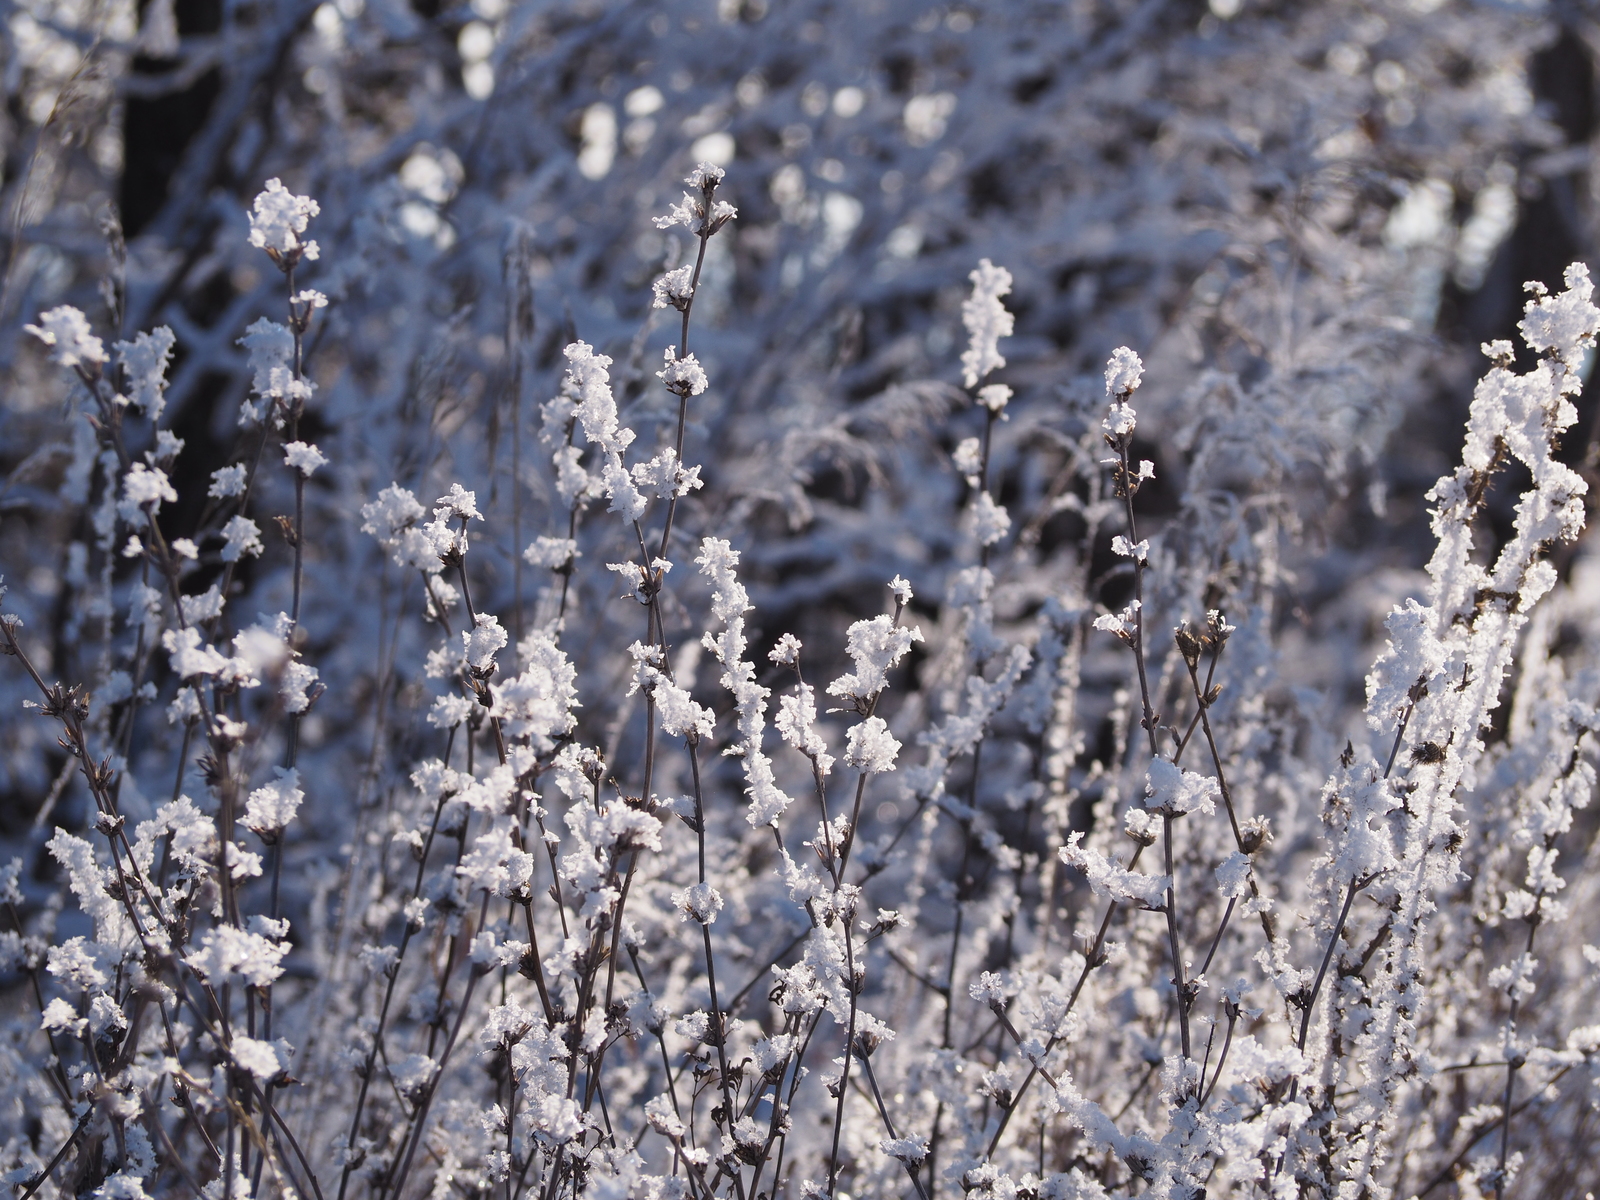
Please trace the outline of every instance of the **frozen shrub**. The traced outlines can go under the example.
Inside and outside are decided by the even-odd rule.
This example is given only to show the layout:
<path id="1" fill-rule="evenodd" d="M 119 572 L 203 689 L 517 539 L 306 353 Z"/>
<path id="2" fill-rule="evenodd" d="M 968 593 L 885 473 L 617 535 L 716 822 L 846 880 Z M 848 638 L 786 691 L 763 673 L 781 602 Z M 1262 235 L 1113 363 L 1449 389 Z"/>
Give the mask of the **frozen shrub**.
<path id="1" fill-rule="evenodd" d="M 1593 823 L 1599 581 L 1583 536 L 1591 461 L 1568 444 L 1600 321 L 1583 264 L 1528 299 L 1517 344 L 1492 340 L 1457 450 L 1412 494 L 1383 447 L 1449 353 L 1426 338 L 1446 277 L 1479 274 L 1514 156 L 1560 139 L 1524 94 L 1523 63 L 1549 31 L 1534 17 L 1463 7 L 1213 5 L 1179 20 L 1148 6 L 944 8 L 676 3 L 609 10 L 485 3 L 428 17 L 394 4 L 232 7 L 211 43 L 152 0 L 137 44 L 200 71 L 218 46 L 260 40 L 256 77 L 235 65 L 199 149 L 266 184 L 239 198 L 191 163 L 130 248 L 112 226 L 101 305 L 89 300 L 94 262 L 18 256 L 10 355 L 0 640 L 10 865 L 0 872 L 6 992 L 0 1166 L 19 1197 L 599 1198 L 1269 1196 L 1565 1194 L 1580 1183 L 1599 1048 Z M 55 79 L 41 11 L 19 33 L 18 112 L 56 85 L 67 122 L 99 77 Z M 70 137 L 37 151 L 38 188 L 80 189 Z M 1386 483 L 1428 517 L 1381 522 Z"/>

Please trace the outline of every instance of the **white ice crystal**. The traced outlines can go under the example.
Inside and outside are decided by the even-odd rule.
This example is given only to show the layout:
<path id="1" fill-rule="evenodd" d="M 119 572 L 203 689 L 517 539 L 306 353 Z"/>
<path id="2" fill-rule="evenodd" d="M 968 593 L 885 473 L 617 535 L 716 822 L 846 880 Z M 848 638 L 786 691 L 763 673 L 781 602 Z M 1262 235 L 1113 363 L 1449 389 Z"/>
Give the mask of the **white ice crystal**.
<path id="1" fill-rule="evenodd" d="M 693 270 L 692 264 L 686 264 L 667 273 L 656 280 L 653 286 L 653 307 L 658 309 L 670 307 L 682 310 L 692 299 L 694 289 L 691 285 Z"/>
<path id="2" fill-rule="evenodd" d="M 679 359 L 674 347 L 669 346 L 664 349 L 664 367 L 657 375 L 669 389 L 681 395 L 698 396 L 706 390 L 708 383 L 706 374 L 693 353 Z"/>
<path id="3" fill-rule="evenodd" d="M 1179 768 L 1167 759 L 1157 757 L 1151 760 L 1146 775 L 1146 808 L 1167 816 L 1180 816 L 1197 810 L 1206 814 L 1212 813 L 1219 793 L 1217 781 L 1213 778 Z"/>
<path id="4" fill-rule="evenodd" d="M 854 672 L 840 676 L 829 684 L 827 690 L 830 695 L 851 698 L 861 702 L 868 702 L 888 687 L 887 672 L 898 664 L 914 643 L 921 642 L 923 638 L 919 627 L 898 627 L 890 616 L 880 615 L 871 619 L 854 622 L 848 629 L 846 648 L 855 665 Z"/>
<path id="5" fill-rule="evenodd" d="M 328 459 L 320 452 L 316 446 L 302 441 L 294 441 L 285 444 L 284 464 L 308 478 L 319 467 L 326 465 Z"/>
<path id="6" fill-rule="evenodd" d="M 276 838 L 294 819 L 305 794 L 301 790 L 298 770 L 277 767 L 275 771 L 276 777 L 273 781 L 251 791 L 248 797 L 242 822 L 248 828 L 265 838 Z"/>
<path id="7" fill-rule="evenodd" d="M 1113 351 L 1105 371 L 1106 397 L 1115 400 L 1124 400 L 1140 386 L 1143 370 L 1143 364 L 1138 354 L 1125 346 Z"/>
<path id="8" fill-rule="evenodd" d="M 901 744 L 890 734 L 887 724 L 880 718 L 873 715 L 850 729 L 847 735 L 846 761 L 865 773 L 872 774 L 893 771 Z"/>
<path id="9" fill-rule="evenodd" d="M 282 975 L 281 960 L 287 951 L 287 943 L 230 926 L 219 926 L 204 931 L 199 947 L 186 956 L 185 961 L 215 988 L 230 983 L 264 989 Z"/>
<path id="10" fill-rule="evenodd" d="M 265 189 L 256 196 L 249 216 L 250 228 L 249 240 L 251 245 L 284 256 L 299 248 L 306 259 L 315 260 L 320 255 L 316 241 L 302 241 L 299 236 L 306 230 L 309 220 L 319 214 L 320 208 L 315 199 L 290 193 L 277 177 L 266 181 Z"/>
<path id="11" fill-rule="evenodd" d="M 98 367 L 108 361 L 101 340 L 92 334 L 88 321 L 80 310 L 70 305 L 63 305 L 41 314 L 39 325 L 26 325 L 24 329 L 52 348 L 51 359 L 59 365 L 70 368 L 81 365 Z"/>
<path id="12" fill-rule="evenodd" d="M 705 881 L 672 893 L 672 904 L 680 911 L 680 919 L 692 920 L 704 925 L 713 924 L 724 906 L 724 899 L 718 890 Z"/>
<path id="13" fill-rule="evenodd" d="M 969 347 L 961 356 L 965 386 L 970 388 L 994 370 L 1004 366 L 1006 361 L 997 350 L 998 339 L 1011 336 L 1015 320 L 1000 300 L 1012 290 L 1012 276 L 1005 268 L 997 267 L 985 257 L 969 275 L 973 286 L 972 293 L 962 304 L 962 321 L 969 335 Z"/>
<path id="14" fill-rule="evenodd" d="M 226 562 L 236 562 L 243 557 L 259 555 L 263 548 L 260 538 L 260 530 L 254 521 L 237 514 L 227 522 L 221 531 L 226 543 L 220 557 Z"/>
<path id="15" fill-rule="evenodd" d="M 133 342 L 116 342 L 113 347 L 125 372 L 129 399 L 152 421 L 159 420 L 165 405 L 166 374 L 176 340 L 173 330 L 166 326 L 161 326 L 151 331 L 138 333 Z"/>
<path id="16" fill-rule="evenodd" d="M 239 463 L 216 469 L 212 474 L 211 481 L 207 494 L 214 500 L 243 495 L 248 477 L 248 468 L 245 464 Z"/>

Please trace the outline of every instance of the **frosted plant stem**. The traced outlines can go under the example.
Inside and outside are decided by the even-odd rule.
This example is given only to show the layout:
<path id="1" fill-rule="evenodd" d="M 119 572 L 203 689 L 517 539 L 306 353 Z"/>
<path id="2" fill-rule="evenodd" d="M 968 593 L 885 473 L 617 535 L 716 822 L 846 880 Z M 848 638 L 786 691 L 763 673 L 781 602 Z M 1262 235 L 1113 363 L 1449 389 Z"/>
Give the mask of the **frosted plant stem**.
<path id="1" fill-rule="evenodd" d="M 894 1124 L 886 1108 L 870 1062 L 870 1055 L 862 1055 L 861 1059 L 863 1069 L 871 1089 L 872 1095 L 889 1138 L 893 1140 L 899 1140 Z M 921 1183 L 916 1167 L 901 1160 L 920 1200 L 928 1200 L 927 1194 Z"/>
<path id="2" fill-rule="evenodd" d="M 691 279 L 689 297 L 683 308 L 682 313 L 678 358 L 682 360 L 688 356 L 688 337 L 695 292 L 701 275 L 708 243 L 713 231 L 708 220 L 703 223 L 698 235 L 697 257 Z M 667 501 L 667 510 L 659 546 L 658 557 L 667 558 L 678 498 L 675 487 Z M 683 447 L 685 436 L 688 395 L 681 395 L 679 404 L 675 440 L 676 468 L 681 472 Z M 708 206 L 715 189 L 706 198 Z"/>
<path id="3" fill-rule="evenodd" d="M 1163 834 L 1165 865 L 1169 881 L 1164 905 L 1169 947 L 1173 968 L 1174 1001 L 1178 1018 L 1182 1053 L 1185 1059 L 1191 1058 L 1189 1007 L 1191 999 L 1186 979 L 1177 921 L 1177 876 L 1174 868 L 1173 821 L 1171 815 L 1163 815 Z M 1144 619 L 1143 603 L 1145 560 L 1136 555 L 1133 559 L 1135 602 L 1132 642 L 1139 682 L 1142 713 L 1141 723 L 1146 732 L 1151 758 L 1158 754 L 1156 729 L 1159 719 L 1151 704 L 1143 635 Z M 1130 543 L 1137 545 L 1139 540 L 1133 502 L 1134 487 L 1129 458 L 1129 439 L 1124 437 L 1118 443 L 1121 487 Z"/>
<path id="4" fill-rule="evenodd" d="M 389 1191 L 398 1200 L 402 1197 L 416 1149 L 426 1133 L 426 1119 L 439 1083 L 442 1079 L 471 1003 L 472 997 L 481 973 L 475 970 L 469 970 L 467 986 L 449 1036 L 425 1091 L 411 1119 L 406 1152 L 400 1168 Z M 488 894 L 486 891 L 480 916 L 480 928 L 487 908 Z"/>
<path id="5" fill-rule="evenodd" d="M 1212 654 L 1204 687 L 1199 682 L 1197 666 L 1187 665 L 1197 705 L 1195 720 L 1199 722 L 1208 748 L 1237 849 L 1247 856 L 1251 854 L 1240 825 L 1215 735 L 1209 720 L 1209 709 L 1213 700 L 1213 681 L 1221 650 L 1220 645 Z M 1269 947 L 1277 940 L 1274 920 L 1261 902 L 1260 886 L 1252 864 L 1248 882 Z M 1206 961 L 1208 965 L 1235 906 L 1230 903 Z M 1203 966 L 1199 974 L 1204 974 L 1207 969 Z M 1182 747 L 1175 761 L 1182 756 Z M 1190 733 L 1195 728 L 1191 722 Z M 1186 735 L 1184 746 L 1189 742 Z"/>
<path id="6" fill-rule="evenodd" d="M 93 1105 L 81 1116 L 73 1131 L 63 1143 L 45 1167 L 32 1178 L 21 1193 L 19 1200 L 29 1200 L 48 1180 L 65 1157 L 73 1148 L 85 1133 L 97 1110 Z"/>
<path id="7" fill-rule="evenodd" d="M 835 1112 L 832 1144 L 829 1159 L 827 1195 L 832 1198 L 837 1195 L 837 1180 L 839 1151 L 845 1103 L 848 1094 L 849 1068 L 854 1055 L 856 1018 L 858 1009 L 854 962 L 852 929 L 854 921 L 854 913 L 852 909 L 836 916 L 843 924 L 847 975 L 845 986 L 849 994 L 849 1009 L 845 1045 Z"/>
<path id="8" fill-rule="evenodd" d="M 356 1165 L 353 1157 L 361 1120 L 377 1059 L 382 1045 L 399 971 L 412 937 L 409 923 L 401 938 L 395 968 L 389 972 L 372 1044 L 366 1057 L 346 1143 L 346 1159 L 341 1176 L 338 1198 L 344 1200 L 350 1176 Z M 437 801 L 427 837 L 420 856 L 411 894 L 413 900 L 419 897 L 427 859 L 437 833 L 438 825 L 446 800 L 442 794 Z M 444 759 L 449 760 L 449 746 L 453 744 L 455 734 L 452 729 Z M 539 977 L 540 989 L 543 996 L 542 971 Z M 529 921 L 530 938 L 532 933 L 531 915 Z M 549 1006 L 547 997 L 545 1003 L 548 1018 Z"/>
<path id="9" fill-rule="evenodd" d="M 729 1080 L 724 1015 L 719 1004 L 715 973 L 713 947 L 708 923 L 701 923 L 713 1031 L 719 1064 L 719 1080 L 726 1125 L 731 1134 L 735 1111 Z M 688 748 L 692 779 L 697 838 L 698 883 L 707 883 L 706 852 L 706 818 L 698 759 L 698 737 L 689 739 Z M 740 1200 L 745 1196 L 741 1174 L 736 1173 L 733 1178 Z"/>
<path id="10" fill-rule="evenodd" d="M 1114 900 L 1109 902 L 1095 939 L 1087 955 L 1060 1019 L 1064 1021 L 1073 1010 L 1090 973 L 1103 963 L 1102 952 L 1109 928 L 1120 904 Z M 1037 1064 L 1030 1064 L 1030 1070 L 1016 1090 L 1010 1105 L 1001 1111 L 997 1128 L 991 1137 L 985 1156 L 992 1158 L 1012 1115 L 1016 1112 L 1028 1087 L 1041 1070 Z M 1130 871 L 1136 867 L 1145 847 L 1141 842 L 1136 847 L 1128 865 Z M 1053 1033 L 1040 1057 L 1042 1061 L 1059 1042 L 1061 1036 Z"/>

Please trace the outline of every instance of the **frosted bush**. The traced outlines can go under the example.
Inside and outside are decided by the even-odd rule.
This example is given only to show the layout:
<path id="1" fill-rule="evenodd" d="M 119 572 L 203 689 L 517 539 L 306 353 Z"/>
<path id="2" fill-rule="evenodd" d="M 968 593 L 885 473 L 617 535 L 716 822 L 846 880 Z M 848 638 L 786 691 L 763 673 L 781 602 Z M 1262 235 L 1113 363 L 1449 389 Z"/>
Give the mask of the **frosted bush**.
<path id="1" fill-rule="evenodd" d="M 670 3 L 632 10 L 480 3 L 458 12 L 357 4 L 230 10 L 223 40 L 171 35 L 157 0 L 133 36 L 202 72 L 221 46 L 260 44 L 261 74 L 216 108 L 228 171 L 180 174 L 156 223 L 102 264 L 19 251 L 10 355 L 0 616 L 10 865 L 0 871 L 7 998 L 0 1164 L 16 1195 L 411 1200 L 454 1194 L 683 1200 L 1571 1194 L 1580 1187 L 1599 1052 L 1593 820 L 1599 582 L 1584 534 L 1591 463 L 1570 441 L 1600 319 L 1583 265 L 1527 301 L 1519 343 L 1490 341 L 1459 451 L 1453 430 L 1424 496 L 1384 449 L 1453 360 L 1426 335 L 1446 279 L 1469 273 L 1451 223 L 1525 158 L 1560 139 L 1519 88 L 1543 18 L 1461 6 L 1053 10 Z M 42 44 L 80 19 L 66 10 L 24 26 L 8 88 L 80 112 Z M 39 140 L 37 188 L 79 189 L 67 137 Z"/>

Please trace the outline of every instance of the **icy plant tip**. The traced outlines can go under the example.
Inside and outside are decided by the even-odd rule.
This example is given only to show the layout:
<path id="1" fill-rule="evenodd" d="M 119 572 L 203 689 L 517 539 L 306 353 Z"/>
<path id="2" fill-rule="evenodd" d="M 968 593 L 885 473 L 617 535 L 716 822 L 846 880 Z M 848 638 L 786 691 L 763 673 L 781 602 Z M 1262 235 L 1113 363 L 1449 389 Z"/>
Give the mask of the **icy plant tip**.
<path id="1" fill-rule="evenodd" d="M 962 306 L 962 321 L 969 335 L 969 347 L 961 356 L 965 386 L 971 388 L 993 371 L 1005 365 L 1006 359 L 997 350 L 998 339 L 1012 335 L 1015 320 L 1000 300 L 1011 292 L 1013 279 L 1010 272 L 985 258 L 969 276 L 973 285 L 972 293 Z"/>
<path id="2" fill-rule="evenodd" d="M 71 305 L 63 305 L 41 314 L 39 325 L 26 325 L 24 329 L 52 348 L 51 359 L 60 366 L 71 368 L 82 366 L 91 373 L 96 373 L 107 360 L 102 341 L 92 334 L 88 321 L 81 311 Z"/>
<path id="3" fill-rule="evenodd" d="M 289 270 L 302 259 L 317 260 L 320 251 L 316 240 L 302 241 L 299 235 L 304 233 L 311 218 L 319 215 L 320 207 L 314 199 L 289 192 L 277 177 L 267 180 L 264 190 L 256 196 L 249 217 L 250 227 L 249 244 L 265 250 L 281 269 Z"/>

